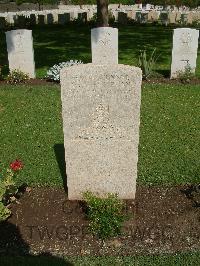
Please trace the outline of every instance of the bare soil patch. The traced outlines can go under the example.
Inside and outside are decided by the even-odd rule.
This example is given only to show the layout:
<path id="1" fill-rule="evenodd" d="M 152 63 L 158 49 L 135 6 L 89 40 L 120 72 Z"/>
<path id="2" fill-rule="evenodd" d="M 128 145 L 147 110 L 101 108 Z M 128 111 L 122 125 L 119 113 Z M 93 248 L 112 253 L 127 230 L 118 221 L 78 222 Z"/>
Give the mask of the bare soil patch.
<path id="1" fill-rule="evenodd" d="M 85 204 L 80 201 L 69 201 L 66 194 L 63 189 L 43 188 L 34 188 L 29 192 L 25 192 L 18 202 L 12 206 L 13 215 L 7 221 L 0 224 L 0 254 L 32 254 L 49 253 L 53 255 L 121 255 L 141 254 L 172 253 L 183 251 L 200 250 L 200 209 L 193 196 L 191 197 L 190 188 L 177 186 L 178 187 L 150 187 L 138 186 L 135 202 L 130 200 L 126 201 L 124 213 L 129 215 L 130 219 L 124 223 L 122 235 L 114 238 L 103 241 L 96 236 L 91 235 L 88 229 L 88 223 L 85 213 Z"/>

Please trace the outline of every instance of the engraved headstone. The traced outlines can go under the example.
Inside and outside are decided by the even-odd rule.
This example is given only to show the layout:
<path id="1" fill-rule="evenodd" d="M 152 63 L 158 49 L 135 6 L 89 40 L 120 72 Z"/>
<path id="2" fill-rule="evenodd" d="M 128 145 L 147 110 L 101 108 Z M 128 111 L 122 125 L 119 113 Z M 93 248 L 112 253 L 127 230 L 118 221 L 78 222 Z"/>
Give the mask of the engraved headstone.
<path id="1" fill-rule="evenodd" d="M 91 21 L 93 19 L 94 15 L 94 11 L 91 9 L 92 10 L 88 10 L 87 15 L 87 21 Z"/>
<path id="2" fill-rule="evenodd" d="M 57 11 L 53 11 L 55 12 L 52 12 L 54 23 L 57 24 L 58 22 L 58 15 Z"/>
<path id="3" fill-rule="evenodd" d="M 180 73 L 185 72 L 185 70 L 189 67 L 193 73 L 195 72 L 197 55 L 199 33 L 199 31 L 195 29 L 185 28 L 179 28 L 174 30 L 173 41 L 172 59 L 171 68 L 171 78 L 177 78 L 179 74 Z"/>
<path id="4" fill-rule="evenodd" d="M 78 14 L 76 10 L 75 10 L 71 12 L 70 13 L 70 21 L 73 21 L 78 19 Z"/>
<path id="5" fill-rule="evenodd" d="M 133 10 L 131 10 L 127 12 L 127 18 L 131 20 L 135 20 L 136 16 L 136 12 Z"/>
<path id="6" fill-rule="evenodd" d="M 193 12 L 189 12 L 187 18 L 187 24 L 192 24 L 193 22 Z"/>
<path id="7" fill-rule="evenodd" d="M 137 172 L 140 114 L 141 90 L 142 72 L 140 68 L 124 65 L 103 65 L 85 64 L 63 69 L 61 72 L 61 87 L 62 109 L 64 138 L 66 169 L 68 192 L 68 198 L 71 200 L 82 199 L 82 193 L 88 191 L 98 194 L 103 197 L 108 193 L 117 193 L 121 199 L 133 199 L 135 196 Z"/>
<path id="8" fill-rule="evenodd" d="M 153 22 L 158 21 L 159 16 L 158 12 L 157 12 L 153 10 L 151 10 L 148 14 L 148 20 L 149 22 Z"/>
<path id="9" fill-rule="evenodd" d="M 176 12 L 169 12 L 168 19 L 169 17 L 169 24 L 175 24 L 176 22 Z"/>
<path id="10" fill-rule="evenodd" d="M 23 72 L 28 74 L 30 78 L 34 78 L 35 76 L 35 68 L 34 55 L 33 46 L 32 31 L 23 29 L 24 30 L 14 30 L 6 32 L 6 38 L 7 48 L 8 54 L 9 68 L 11 71 L 17 69 L 22 71 Z"/>
<path id="11" fill-rule="evenodd" d="M 92 56 L 92 63 L 97 64 L 118 64 L 118 29 L 110 27 L 98 27 L 100 28 L 95 28 L 91 30 L 91 36 Z"/>
<path id="12" fill-rule="evenodd" d="M 180 23 L 181 21 L 181 12 L 176 12 L 176 23 Z"/>
<path id="13" fill-rule="evenodd" d="M 6 13 L 8 14 L 6 20 L 9 24 L 10 25 L 14 25 L 14 23 L 13 14 L 11 13 Z"/>

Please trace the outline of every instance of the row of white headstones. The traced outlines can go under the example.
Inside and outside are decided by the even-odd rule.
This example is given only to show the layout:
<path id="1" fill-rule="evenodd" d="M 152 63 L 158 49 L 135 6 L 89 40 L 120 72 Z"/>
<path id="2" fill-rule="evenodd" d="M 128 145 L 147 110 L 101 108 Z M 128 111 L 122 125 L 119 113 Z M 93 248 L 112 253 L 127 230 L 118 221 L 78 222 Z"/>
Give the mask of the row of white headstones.
<path id="1" fill-rule="evenodd" d="M 20 23 L 26 23 L 26 19 L 28 19 L 30 24 L 34 25 L 35 24 L 65 24 L 78 18 L 84 21 L 90 21 L 96 13 L 97 11 L 92 9 L 90 10 L 77 10 L 73 9 L 64 11 L 62 10 L 56 10 L 34 11 L 18 12 L 0 13 L 1 23 L 2 25 L 6 23 L 13 25 L 16 25 Z M 110 10 L 112 15 L 115 20 L 122 24 L 126 24 L 129 19 L 132 20 L 143 23 L 160 21 L 165 24 L 174 24 L 178 23 L 191 24 L 200 20 L 200 12 L 198 11 L 183 12 L 177 11 L 171 11 L 173 12 L 150 10 L 146 11 L 136 10 L 123 10 L 117 9 L 115 10 Z"/>
<path id="2" fill-rule="evenodd" d="M 61 70 L 61 91 L 63 126 L 65 151 L 66 173 L 69 200 L 77 200 L 82 199 L 84 192 L 90 191 L 102 197 L 106 197 L 108 192 L 118 194 L 119 198 L 126 199 L 134 199 L 136 190 L 139 136 L 140 116 L 141 94 L 142 72 L 140 68 L 131 66 L 118 64 L 118 33 L 117 29 L 109 28 L 97 28 L 92 30 L 92 64 L 81 64 L 74 66 L 65 68 Z M 19 69 L 23 71 L 28 72 L 30 76 L 35 77 L 32 36 L 32 32 L 28 30 L 17 30 L 6 33 L 7 40 L 10 69 Z M 172 60 L 172 76 L 176 75 L 177 70 L 183 69 L 188 62 L 195 69 L 199 34 L 197 30 L 189 29 L 175 29 L 174 34 Z"/>
<path id="3" fill-rule="evenodd" d="M 24 30 L 13 30 L 6 33 L 6 38 L 8 55 L 9 65 L 10 70 L 18 69 L 28 74 L 30 78 L 35 78 L 35 66 L 33 44 L 32 31 L 23 29 Z M 171 78 L 176 78 L 180 72 L 184 72 L 187 66 L 189 66 L 191 71 L 195 73 L 198 45 L 199 31 L 195 29 L 185 28 L 179 28 L 174 30 L 173 41 L 172 59 L 171 68 Z M 92 59 L 92 63 L 97 64 L 118 64 L 118 29 L 110 27 L 101 27 L 92 29 L 91 34 Z"/>

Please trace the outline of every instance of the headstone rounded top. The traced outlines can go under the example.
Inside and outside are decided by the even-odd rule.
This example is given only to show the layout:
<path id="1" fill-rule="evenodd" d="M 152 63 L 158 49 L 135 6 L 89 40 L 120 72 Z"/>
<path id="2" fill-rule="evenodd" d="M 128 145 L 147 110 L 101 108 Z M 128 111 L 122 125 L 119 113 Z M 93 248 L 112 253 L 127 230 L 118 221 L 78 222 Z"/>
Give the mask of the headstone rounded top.
<path id="1" fill-rule="evenodd" d="M 95 27 L 97 28 L 92 28 L 91 31 L 93 32 L 94 31 L 98 31 L 96 30 L 101 31 L 105 31 L 103 30 L 108 31 L 118 31 L 118 28 L 108 27 Z"/>
<path id="2" fill-rule="evenodd" d="M 177 28 L 173 30 L 176 31 L 186 31 L 184 30 L 193 31 L 197 31 L 197 29 L 188 28 L 184 27 L 186 28 Z"/>
<path id="3" fill-rule="evenodd" d="M 138 67 L 127 65 L 121 64 L 103 65 L 104 64 L 99 65 L 90 63 L 86 64 L 75 65 L 70 67 L 66 67 L 62 69 L 60 73 L 60 77 L 61 81 L 68 75 L 70 75 L 73 73 L 78 76 L 82 75 L 82 74 L 86 75 L 90 73 L 92 69 L 92 73 L 96 72 L 99 73 L 99 71 L 110 72 L 108 73 L 113 72 L 114 75 L 117 72 L 121 72 L 123 73 L 124 71 L 128 73 L 134 73 L 135 76 L 142 76 L 142 70 Z"/>
<path id="4" fill-rule="evenodd" d="M 32 32 L 32 30 L 24 29 L 19 29 L 15 30 L 8 31 L 5 33 L 19 33 Z"/>

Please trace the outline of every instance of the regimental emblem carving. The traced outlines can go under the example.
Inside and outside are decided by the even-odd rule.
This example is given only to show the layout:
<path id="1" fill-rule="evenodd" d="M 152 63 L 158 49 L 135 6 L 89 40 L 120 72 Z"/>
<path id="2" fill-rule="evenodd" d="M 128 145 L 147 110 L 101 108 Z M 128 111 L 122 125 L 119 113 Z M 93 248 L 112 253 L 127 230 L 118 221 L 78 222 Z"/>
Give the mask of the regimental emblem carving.
<path id="1" fill-rule="evenodd" d="M 190 48 L 192 41 L 192 35 L 189 33 L 185 32 L 181 34 L 181 39 L 180 37 L 181 43 L 181 44 L 183 47 L 188 49 L 189 48 Z"/>
<path id="2" fill-rule="evenodd" d="M 121 139 L 126 137 L 126 131 L 124 128 L 118 127 L 111 122 L 110 119 L 110 114 L 109 105 L 106 106 L 102 104 L 101 104 L 99 105 L 98 105 L 95 111 L 91 116 L 91 125 L 88 127 L 80 130 L 79 134 L 75 137 L 75 139 L 96 140 L 104 140 Z"/>
<path id="3" fill-rule="evenodd" d="M 102 37 L 101 39 L 100 37 L 99 43 L 103 45 L 109 45 L 111 42 L 111 34 L 108 32 L 106 32 Z"/>

